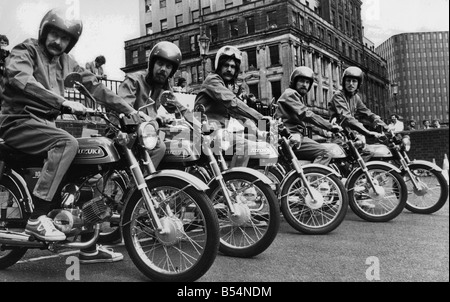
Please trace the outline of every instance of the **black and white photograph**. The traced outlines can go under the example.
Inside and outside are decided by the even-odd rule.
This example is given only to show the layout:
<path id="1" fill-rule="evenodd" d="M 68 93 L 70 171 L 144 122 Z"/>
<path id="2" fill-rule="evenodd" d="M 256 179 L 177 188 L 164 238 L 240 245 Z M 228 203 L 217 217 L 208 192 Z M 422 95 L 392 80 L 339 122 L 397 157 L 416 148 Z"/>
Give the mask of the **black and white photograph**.
<path id="1" fill-rule="evenodd" d="M 308 283 L 315 283 L 310 292 L 332 295 L 319 286 L 324 283 L 356 283 L 369 286 L 391 283 L 449 283 L 449 0 L 74 0 L 0 0 L 0 283 L 137 283 L 165 283 L 165 297 L 197 300 L 282 298 L 308 288 Z"/>

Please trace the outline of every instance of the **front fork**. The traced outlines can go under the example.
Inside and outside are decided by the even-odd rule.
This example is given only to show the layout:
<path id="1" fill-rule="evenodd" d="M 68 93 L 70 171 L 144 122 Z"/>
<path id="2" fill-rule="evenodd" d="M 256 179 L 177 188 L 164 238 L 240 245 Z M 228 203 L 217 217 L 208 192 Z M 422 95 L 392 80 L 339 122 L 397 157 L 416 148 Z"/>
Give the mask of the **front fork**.
<path id="1" fill-rule="evenodd" d="M 158 232 L 162 235 L 170 232 L 164 228 L 156 212 L 156 208 L 158 208 L 159 204 L 151 195 L 149 190 L 139 163 L 130 149 L 125 148 L 125 152 L 130 168 L 131 173 L 135 181 L 137 188 L 142 194 L 146 205 L 149 210 L 154 221 L 156 225 Z M 147 151 L 145 151 L 145 164 L 149 170 L 150 173 L 154 173 L 156 170 Z M 173 217 L 173 213 L 168 205 L 166 205 L 166 212 L 168 213 L 169 217 Z M 166 199 L 163 192 L 158 192 L 162 200 Z"/>
<path id="2" fill-rule="evenodd" d="M 408 156 L 400 151 L 396 145 L 393 149 L 394 150 L 394 154 L 399 158 L 401 167 L 406 173 L 409 177 L 413 185 L 416 190 L 420 190 L 421 189 L 418 181 L 409 167 L 409 165 L 410 161 Z"/>
<path id="3" fill-rule="evenodd" d="M 367 180 L 377 196 L 381 195 L 382 193 L 381 188 L 380 186 L 376 186 L 370 174 L 366 164 L 364 160 L 352 141 L 349 142 L 350 148 L 355 155 L 357 159 L 357 161 L 363 172 L 366 176 Z"/>

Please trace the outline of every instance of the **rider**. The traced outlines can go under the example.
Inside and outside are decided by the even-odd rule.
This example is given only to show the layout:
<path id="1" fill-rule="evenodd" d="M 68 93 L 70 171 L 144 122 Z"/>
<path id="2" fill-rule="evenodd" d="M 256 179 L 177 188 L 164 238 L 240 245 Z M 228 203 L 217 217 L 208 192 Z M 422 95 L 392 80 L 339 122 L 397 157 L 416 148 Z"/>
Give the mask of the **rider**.
<path id="1" fill-rule="evenodd" d="M 231 46 L 224 46 L 218 51 L 215 61 L 215 71 L 207 76 L 195 101 L 195 106 L 200 105 L 204 105 L 206 114 L 210 122 L 218 124 L 223 128 L 227 128 L 232 118 L 242 122 L 248 128 L 249 132 L 260 138 L 266 137 L 267 131 L 260 131 L 257 127 L 259 121 L 266 119 L 262 114 L 246 105 L 236 94 L 241 92 L 236 82 L 238 77 L 242 59 L 241 51 L 235 47 Z M 240 164 L 245 166 L 246 157 L 236 158 L 244 161 Z M 239 141 L 239 135 L 235 138 Z M 237 145 L 243 145 L 236 141 Z M 241 143 L 245 144 L 245 141 Z"/>
<path id="2" fill-rule="evenodd" d="M 382 121 L 380 117 L 367 108 L 358 92 L 363 83 L 364 73 L 360 68 L 352 66 L 348 68 L 343 72 L 342 81 L 343 88 L 339 91 L 335 93 L 328 105 L 331 118 L 337 118 L 338 123 L 347 126 L 351 129 L 356 131 L 365 136 L 379 138 L 383 136 L 384 134 L 368 130 L 368 129 L 354 117 L 359 116 L 368 120 L 368 121 L 381 126 L 387 131 L 388 126 Z M 373 156 L 373 152 L 365 148 L 362 151 L 362 155 L 365 161 L 368 161 Z M 364 200 L 360 205 L 372 208 L 376 206 Z"/>
<path id="3" fill-rule="evenodd" d="M 331 160 L 331 155 L 326 147 L 307 137 L 307 127 L 305 123 L 310 123 L 328 131 L 335 132 L 342 131 L 341 127 L 332 124 L 320 116 L 311 111 L 305 104 L 305 99 L 308 93 L 312 88 L 314 80 L 314 71 L 304 65 L 296 68 L 292 73 L 290 79 L 290 86 L 282 95 L 278 101 L 278 105 L 276 113 L 276 117 L 282 119 L 284 125 L 289 129 L 292 134 L 300 135 L 301 139 L 300 149 L 295 151 L 296 156 L 302 159 L 311 160 L 319 164 L 328 165 Z"/>
<path id="4" fill-rule="evenodd" d="M 354 117 L 359 116 L 368 120 L 373 123 L 381 126 L 387 130 L 388 126 L 384 123 L 380 117 L 367 108 L 358 92 L 363 83 L 364 73 L 359 67 L 349 67 L 343 72 L 342 81 L 343 88 L 335 93 L 328 105 L 331 118 L 337 118 L 338 124 L 344 121 L 344 125 L 366 136 L 371 137 L 379 138 L 384 135 L 380 133 L 371 131 L 364 127 L 365 126 Z"/>
<path id="5" fill-rule="evenodd" d="M 6 83 L 0 123 L 0 135 L 7 145 L 30 155 L 46 155 L 45 163 L 33 192 L 34 210 L 28 221 L 25 232 L 45 241 L 55 242 L 66 240 L 65 234 L 56 229 L 51 219 L 46 216 L 52 209 L 59 206 L 61 202 L 59 191 L 62 180 L 76 155 L 79 147 L 77 139 L 65 131 L 56 127 L 55 120 L 64 108 L 77 112 L 85 112 L 86 108 L 83 104 L 65 99 L 64 94 L 64 79 L 69 73 L 78 72 L 82 77 L 82 82 L 98 101 L 113 110 L 123 113 L 132 113 L 136 111 L 105 86 L 97 81 L 95 75 L 84 70 L 69 54 L 81 35 L 83 27 L 81 20 L 69 19 L 66 12 L 61 9 L 52 9 L 44 16 L 40 24 L 38 39 L 30 38 L 13 48 L 6 64 Z M 80 256 L 80 263 L 111 262 L 123 259 L 123 255 L 95 245 L 91 249 L 81 251 Z M 92 233 L 86 235 L 92 238 Z"/>
<path id="6" fill-rule="evenodd" d="M 173 91 L 169 84 L 169 79 L 173 77 L 180 65 L 182 60 L 182 55 L 180 49 L 173 43 L 164 41 L 155 45 L 150 54 L 148 60 L 148 69 L 144 71 L 140 71 L 128 74 L 119 87 L 118 94 L 131 106 L 137 110 L 142 107 L 149 104 L 152 100 L 156 103 L 145 108 L 145 113 L 153 120 L 158 120 L 159 125 L 154 123 L 156 129 L 170 122 L 170 119 L 157 115 L 161 105 L 160 98 L 161 94 L 165 91 Z M 166 147 L 163 141 L 159 141 L 157 147 L 150 153 L 154 166 L 157 167 L 165 155 Z M 169 112 L 178 115 L 189 116 L 190 111 L 177 101 L 175 99 L 172 104 L 163 107 Z"/>

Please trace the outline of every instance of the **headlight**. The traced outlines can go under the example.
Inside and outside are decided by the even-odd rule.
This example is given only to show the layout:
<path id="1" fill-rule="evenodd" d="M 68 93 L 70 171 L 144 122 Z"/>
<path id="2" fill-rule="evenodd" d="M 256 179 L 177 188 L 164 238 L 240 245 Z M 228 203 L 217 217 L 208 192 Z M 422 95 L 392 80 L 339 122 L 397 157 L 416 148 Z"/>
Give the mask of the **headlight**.
<path id="1" fill-rule="evenodd" d="M 158 135 L 153 125 L 149 123 L 142 123 L 139 128 L 138 133 L 139 139 L 141 144 L 148 150 L 152 150 L 156 147 L 158 140 Z"/>
<path id="2" fill-rule="evenodd" d="M 231 142 L 232 138 L 230 132 L 224 129 L 219 129 L 221 130 L 217 130 L 217 134 L 215 139 L 215 143 L 218 143 L 218 147 L 219 145 L 222 150 L 228 150 L 231 146 Z"/>
<path id="3" fill-rule="evenodd" d="M 411 141 L 409 136 L 405 136 L 404 138 L 403 136 L 402 143 L 402 147 L 406 150 L 404 151 L 409 152 L 411 148 Z"/>

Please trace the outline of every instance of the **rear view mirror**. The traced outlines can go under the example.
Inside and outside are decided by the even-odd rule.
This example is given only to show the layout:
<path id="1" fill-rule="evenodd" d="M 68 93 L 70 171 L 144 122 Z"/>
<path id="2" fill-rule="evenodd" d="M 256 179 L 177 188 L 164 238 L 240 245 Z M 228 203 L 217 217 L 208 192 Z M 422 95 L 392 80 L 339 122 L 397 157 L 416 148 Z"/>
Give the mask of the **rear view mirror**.
<path id="1" fill-rule="evenodd" d="M 77 73 L 71 73 L 65 78 L 64 82 L 64 86 L 67 88 L 74 88 L 80 84 L 82 80 L 81 74 Z"/>

